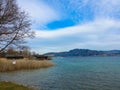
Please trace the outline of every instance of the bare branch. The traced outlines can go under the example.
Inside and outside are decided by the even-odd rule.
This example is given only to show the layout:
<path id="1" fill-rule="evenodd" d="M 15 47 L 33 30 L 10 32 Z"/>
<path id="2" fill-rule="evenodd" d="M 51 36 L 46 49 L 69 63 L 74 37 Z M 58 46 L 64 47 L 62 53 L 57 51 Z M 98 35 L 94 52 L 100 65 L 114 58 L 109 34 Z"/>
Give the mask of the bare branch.
<path id="1" fill-rule="evenodd" d="M 16 3 L 16 0 L 0 0 L 0 52 L 1 52 L 6 49 L 9 45 L 19 45 L 21 42 L 22 40 L 24 43 L 24 38 L 29 37 L 35 36 L 32 34 L 34 34 L 32 30 L 31 32 L 30 26 L 31 24 L 27 14 L 23 11 L 21 11 Z"/>

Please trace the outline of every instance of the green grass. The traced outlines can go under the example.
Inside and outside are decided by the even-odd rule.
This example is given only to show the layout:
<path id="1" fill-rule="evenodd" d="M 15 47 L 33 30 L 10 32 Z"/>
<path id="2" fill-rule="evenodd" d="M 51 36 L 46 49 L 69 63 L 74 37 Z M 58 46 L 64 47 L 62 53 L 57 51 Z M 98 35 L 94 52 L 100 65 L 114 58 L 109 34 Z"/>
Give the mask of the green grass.
<path id="1" fill-rule="evenodd" d="M 34 90 L 34 89 L 21 85 L 15 84 L 17 83 L 7 82 L 0 82 L 0 90 Z"/>

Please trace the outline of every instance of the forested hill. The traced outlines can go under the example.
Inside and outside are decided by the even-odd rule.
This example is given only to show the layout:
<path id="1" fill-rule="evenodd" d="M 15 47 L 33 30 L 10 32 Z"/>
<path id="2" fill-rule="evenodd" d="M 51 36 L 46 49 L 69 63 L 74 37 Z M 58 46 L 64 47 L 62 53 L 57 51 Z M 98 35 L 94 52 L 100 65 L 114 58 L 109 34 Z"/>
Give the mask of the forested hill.
<path id="1" fill-rule="evenodd" d="M 51 55 L 64 57 L 71 56 L 120 56 L 120 50 L 116 50 L 102 51 L 95 50 L 83 49 L 74 49 L 69 51 L 63 52 L 54 52 L 43 54 L 46 55 Z"/>

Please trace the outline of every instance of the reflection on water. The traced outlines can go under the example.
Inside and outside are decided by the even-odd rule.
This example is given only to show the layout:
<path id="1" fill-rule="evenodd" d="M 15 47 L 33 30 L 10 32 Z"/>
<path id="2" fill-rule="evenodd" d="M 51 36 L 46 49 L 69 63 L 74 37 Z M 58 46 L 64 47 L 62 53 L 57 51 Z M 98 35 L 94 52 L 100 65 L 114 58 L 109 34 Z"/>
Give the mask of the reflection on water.
<path id="1" fill-rule="evenodd" d="M 5 73 L 0 73 L 0 80 L 4 80 L 13 81 L 22 84 L 33 86 L 37 88 L 39 90 L 120 90 L 120 57 L 68 57 L 66 58 L 54 58 L 53 62 L 57 63 L 56 64 L 56 66 L 49 68 L 36 70 L 24 71 L 20 71 Z"/>

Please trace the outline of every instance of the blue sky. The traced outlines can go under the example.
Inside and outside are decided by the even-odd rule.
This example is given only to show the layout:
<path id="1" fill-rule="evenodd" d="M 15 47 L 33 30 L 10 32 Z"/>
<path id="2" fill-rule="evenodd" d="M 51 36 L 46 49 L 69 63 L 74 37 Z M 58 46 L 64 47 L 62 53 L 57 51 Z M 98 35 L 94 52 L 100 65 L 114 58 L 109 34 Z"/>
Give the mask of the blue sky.
<path id="1" fill-rule="evenodd" d="M 35 31 L 36 32 L 36 36 L 33 40 L 29 39 L 26 41 L 28 41 L 27 45 L 31 46 L 31 50 L 39 53 L 54 52 L 65 51 L 76 48 L 80 48 L 84 49 L 85 48 L 89 49 L 104 50 L 120 49 L 120 0 L 17 0 L 19 5 L 20 6 L 22 10 L 26 11 L 29 15 L 31 20 L 32 20 L 32 24 L 31 29 Z"/>

